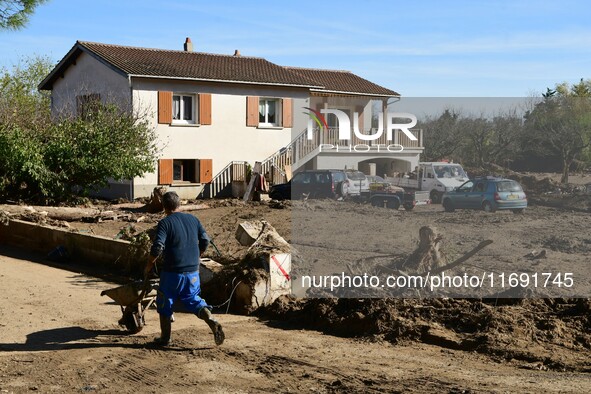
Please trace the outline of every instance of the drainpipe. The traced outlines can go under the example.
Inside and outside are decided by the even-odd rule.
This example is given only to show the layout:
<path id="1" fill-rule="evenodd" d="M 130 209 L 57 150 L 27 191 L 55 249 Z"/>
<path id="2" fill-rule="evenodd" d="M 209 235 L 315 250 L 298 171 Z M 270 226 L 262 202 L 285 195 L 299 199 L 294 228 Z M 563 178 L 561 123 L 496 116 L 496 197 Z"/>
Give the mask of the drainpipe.
<path id="1" fill-rule="evenodd" d="M 134 110 L 133 95 L 133 89 L 131 81 L 131 77 L 132 76 L 128 75 L 128 85 L 130 92 L 130 102 L 131 108 L 132 114 Z M 134 178 L 130 179 L 129 192 L 129 197 L 130 201 L 134 201 L 134 194 L 133 196 L 134 188 L 134 183 L 133 179 Z"/>

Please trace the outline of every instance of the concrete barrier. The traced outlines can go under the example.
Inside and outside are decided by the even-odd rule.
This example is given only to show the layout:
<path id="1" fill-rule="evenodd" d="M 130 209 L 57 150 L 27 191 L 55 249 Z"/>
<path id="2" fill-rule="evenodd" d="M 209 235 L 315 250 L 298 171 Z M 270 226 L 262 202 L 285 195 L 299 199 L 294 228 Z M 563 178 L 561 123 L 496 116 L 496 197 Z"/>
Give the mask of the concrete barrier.
<path id="1" fill-rule="evenodd" d="M 67 230 L 24 221 L 10 219 L 8 226 L 0 225 L 0 244 L 8 245 L 48 254 L 59 246 L 64 246 L 69 256 L 79 262 L 86 263 L 93 263 L 101 266 L 114 268 L 118 270 L 128 271 L 138 269 L 146 263 L 133 261 L 129 242 L 95 235 L 83 234 Z"/>

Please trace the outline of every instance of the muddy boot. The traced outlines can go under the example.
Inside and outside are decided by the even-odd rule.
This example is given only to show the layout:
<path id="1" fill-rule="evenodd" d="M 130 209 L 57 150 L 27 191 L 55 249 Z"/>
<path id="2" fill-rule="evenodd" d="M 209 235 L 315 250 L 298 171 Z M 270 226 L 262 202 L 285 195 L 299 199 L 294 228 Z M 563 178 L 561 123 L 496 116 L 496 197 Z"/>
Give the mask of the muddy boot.
<path id="1" fill-rule="evenodd" d="M 160 346 L 169 346 L 171 343 L 171 318 L 163 316 L 164 315 L 159 315 L 160 317 L 161 337 L 154 340 L 154 343 Z"/>
<path id="2" fill-rule="evenodd" d="M 208 308 L 204 308 L 199 312 L 198 317 L 206 322 L 210 328 L 214 336 L 214 340 L 216 345 L 220 345 L 224 342 L 225 336 L 220 323 L 212 317 L 210 310 Z"/>

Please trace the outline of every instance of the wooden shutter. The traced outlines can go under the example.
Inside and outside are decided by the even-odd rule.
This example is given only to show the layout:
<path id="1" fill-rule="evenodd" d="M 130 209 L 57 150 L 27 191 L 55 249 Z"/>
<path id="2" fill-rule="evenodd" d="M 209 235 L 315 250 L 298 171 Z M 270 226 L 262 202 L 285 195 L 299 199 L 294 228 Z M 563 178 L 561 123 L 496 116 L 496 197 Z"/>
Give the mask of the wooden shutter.
<path id="1" fill-rule="evenodd" d="M 212 159 L 200 159 L 199 162 L 199 183 L 210 183 L 212 180 Z"/>
<path id="2" fill-rule="evenodd" d="M 199 94 L 199 123 L 202 125 L 212 125 L 212 99 L 211 94 Z"/>
<path id="3" fill-rule="evenodd" d="M 247 114 L 246 125 L 252 127 L 257 127 L 259 123 L 259 96 L 247 96 Z"/>
<path id="4" fill-rule="evenodd" d="M 173 184 L 173 159 L 160 159 L 158 167 L 159 175 L 159 185 L 168 184 Z"/>
<path id="5" fill-rule="evenodd" d="M 292 99 L 288 98 L 286 98 L 282 100 L 282 126 L 285 128 L 291 128 L 293 124 L 292 117 Z"/>
<path id="6" fill-rule="evenodd" d="M 172 123 L 172 92 L 166 91 L 158 91 L 158 124 L 168 124 Z"/>

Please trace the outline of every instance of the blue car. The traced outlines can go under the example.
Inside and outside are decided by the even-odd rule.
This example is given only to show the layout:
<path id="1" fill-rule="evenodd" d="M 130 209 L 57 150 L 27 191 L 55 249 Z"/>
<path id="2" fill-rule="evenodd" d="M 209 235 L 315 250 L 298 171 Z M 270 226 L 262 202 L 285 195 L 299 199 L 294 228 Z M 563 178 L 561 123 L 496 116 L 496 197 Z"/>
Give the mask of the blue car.
<path id="1" fill-rule="evenodd" d="M 508 179 L 487 177 L 473 179 L 466 182 L 452 191 L 447 192 L 443 195 L 442 202 L 444 208 L 446 212 L 452 212 L 456 209 L 481 209 L 487 212 L 494 212 L 498 210 L 510 209 L 513 213 L 522 213 L 527 206 L 527 198 L 522 187 L 518 182 Z"/>

